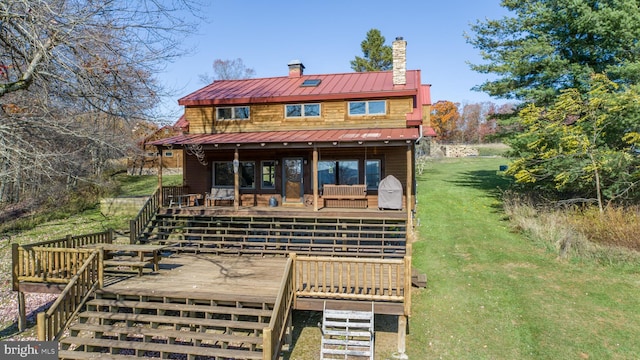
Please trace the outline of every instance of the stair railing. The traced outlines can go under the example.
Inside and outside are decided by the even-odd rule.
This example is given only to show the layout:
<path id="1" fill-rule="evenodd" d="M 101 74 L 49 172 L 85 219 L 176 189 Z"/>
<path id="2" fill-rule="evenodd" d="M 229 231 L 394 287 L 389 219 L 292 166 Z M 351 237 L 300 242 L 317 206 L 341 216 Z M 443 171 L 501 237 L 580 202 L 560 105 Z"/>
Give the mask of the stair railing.
<path id="1" fill-rule="evenodd" d="M 263 359 L 269 360 L 274 359 L 278 359 L 280 350 L 287 328 L 290 324 L 291 318 L 291 310 L 295 294 L 295 278 L 294 271 L 295 253 L 292 253 L 288 259 L 285 269 L 285 273 L 281 283 L 279 292 L 274 305 L 274 311 L 268 327 L 263 329 Z M 289 344 L 291 339 L 288 339 Z"/>
<path id="2" fill-rule="evenodd" d="M 157 188 L 151 196 L 150 196 L 141 209 L 133 220 L 130 220 L 130 244 L 134 244 L 138 242 L 138 240 L 143 234 L 149 223 L 153 218 L 157 212 L 161 205 L 160 200 L 161 189 Z"/>
<path id="3" fill-rule="evenodd" d="M 67 285 L 50 308 L 45 312 L 38 313 L 37 318 L 37 335 L 39 341 L 57 341 L 95 290 L 102 287 L 104 283 L 103 254 L 103 250 L 99 248 L 90 250 L 86 249 L 64 249 L 68 251 L 87 252 L 91 253 L 75 275 L 72 277 Z"/>

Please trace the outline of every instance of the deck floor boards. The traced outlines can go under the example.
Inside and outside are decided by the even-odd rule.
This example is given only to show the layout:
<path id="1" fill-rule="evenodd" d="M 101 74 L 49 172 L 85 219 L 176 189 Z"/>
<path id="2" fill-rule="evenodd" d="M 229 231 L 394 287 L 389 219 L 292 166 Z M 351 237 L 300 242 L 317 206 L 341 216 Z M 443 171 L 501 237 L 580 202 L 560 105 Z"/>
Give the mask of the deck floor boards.
<path id="1" fill-rule="evenodd" d="M 235 299 L 244 300 L 253 298 L 260 299 L 276 299 L 284 273 L 287 259 L 283 257 L 235 256 L 215 256 L 203 254 L 189 254 L 181 253 L 161 258 L 159 271 L 154 274 L 146 274 L 140 277 L 131 277 L 116 281 L 112 281 L 101 290 L 106 292 L 136 294 L 154 296 L 161 296 L 208 299 Z"/>

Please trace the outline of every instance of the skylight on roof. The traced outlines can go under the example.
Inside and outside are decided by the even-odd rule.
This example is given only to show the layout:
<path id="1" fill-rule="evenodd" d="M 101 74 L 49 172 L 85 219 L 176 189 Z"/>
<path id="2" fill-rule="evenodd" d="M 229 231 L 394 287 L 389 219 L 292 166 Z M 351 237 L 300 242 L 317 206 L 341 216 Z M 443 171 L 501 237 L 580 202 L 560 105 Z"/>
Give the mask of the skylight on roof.
<path id="1" fill-rule="evenodd" d="M 302 84 L 301 83 L 301 87 L 316 87 L 321 83 L 321 79 L 307 79 L 309 80 L 304 80 Z"/>

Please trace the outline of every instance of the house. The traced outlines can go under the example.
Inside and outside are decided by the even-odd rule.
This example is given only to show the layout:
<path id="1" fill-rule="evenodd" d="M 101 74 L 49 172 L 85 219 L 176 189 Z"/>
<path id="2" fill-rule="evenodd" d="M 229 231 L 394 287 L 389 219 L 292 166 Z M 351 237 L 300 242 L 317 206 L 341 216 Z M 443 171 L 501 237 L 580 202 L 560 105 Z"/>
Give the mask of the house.
<path id="1" fill-rule="evenodd" d="M 183 183 L 192 194 L 211 194 L 220 189 L 228 189 L 227 196 L 232 193 L 235 207 L 272 205 L 312 207 L 315 211 L 327 207 L 378 208 L 378 185 L 387 175 L 392 175 L 403 184 L 403 208 L 410 217 L 414 209 L 415 188 L 413 184 L 415 144 L 425 136 L 436 136 L 429 126 L 430 86 L 421 84 L 421 70 L 406 70 L 406 41 L 399 37 L 393 43 L 393 71 L 308 75 L 301 61 L 290 61 L 288 76 L 240 80 L 217 81 L 178 100 L 185 109 L 184 117 L 189 124 L 188 134 L 151 141 L 163 153 L 168 149 L 185 149 Z M 334 185 L 341 185 L 337 194 Z"/>
<path id="2" fill-rule="evenodd" d="M 61 340 L 60 359 L 84 359 L 108 354 L 158 357 L 280 359 L 282 344 L 291 342 L 293 310 L 316 310 L 339 319 L 323 322 L 321 353 L 358 354 L 373 358 L 373 314 L 397 315 L 398 355 L 403 357 L 411 303 L 411 246 L 413 234 L 415 146 L 422 137 L 436 135 L 429 127 L 430 86 L 421 84 L 420 70 L 406 70 L 406 42 L 400 37 L 393 42 L 394 70 L 382 72 L 306 75 L 300 61 L 289 62 L 289 76 L 245 80 L 217 81 L 178 100 L 186 108 L 182 122 L 189 131 L 148 141 L 164 159 L 168 151 L 183 150 L 183 186 L 161 186 L 163 166 L 158 166 L 160 185 L 131 222 L 129 244 L 114 241 L 114 232 L 73 236 L 26 245 L 12 244 L 12 289 L 18 293 L 19 329 L 26 325 L 25 292 L 52 292 L 61 294 L 51 308 L 37 315 L 38 340 Z M 354 330 L 352 324 L 367 313 L 366 329 Z M 328 329 L 326 325 L 346 324 L 346 329 Z M 391 198 L 392 207 L 377 200 Z M 200 196 L 205 204 L 191 202 Z"/>
<path id="3" fill-rule="evenodd" d="M 137 154 L 128 158 L 127 163 L 128 173 L 132 175 L 139 175 L 152 173 L 156 173 L 158 168 L 159 160 L 162 159 L 162 168 L 166 171 L 174 173 L 178 173 L 182 171 L 183 159 L 183 149 L 164 148 L 160 157 L 155 146 L 149 145 L 152 141 L 175 136 L 188 132 L 188 123 L 183 115 L 172 125 L 166 125 L 158 128 L 143 138 L 139 143 L 141 151 Z"/>

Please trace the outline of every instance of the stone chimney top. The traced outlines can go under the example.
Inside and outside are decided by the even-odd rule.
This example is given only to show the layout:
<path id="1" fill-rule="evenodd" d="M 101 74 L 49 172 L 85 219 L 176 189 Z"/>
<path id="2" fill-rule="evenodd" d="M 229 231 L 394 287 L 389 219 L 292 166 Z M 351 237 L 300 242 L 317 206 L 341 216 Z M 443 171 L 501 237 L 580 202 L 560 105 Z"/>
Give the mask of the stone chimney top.
<path id="1" fill-rule="evenodd" d="M 289 73 L 289 78 L 295 78 L 300 77 L 304 74 L 303 73 L 305 67 L 304 66 L 300 60 L 293 60 L 288 63 Z"/>
<path id="2" fill-rule="evenodd" d="M 393 85 L 406 85 L 406 50 L 407 42 L 401 37 L 396 37 L 392 44 L 393 64 Z"/>

